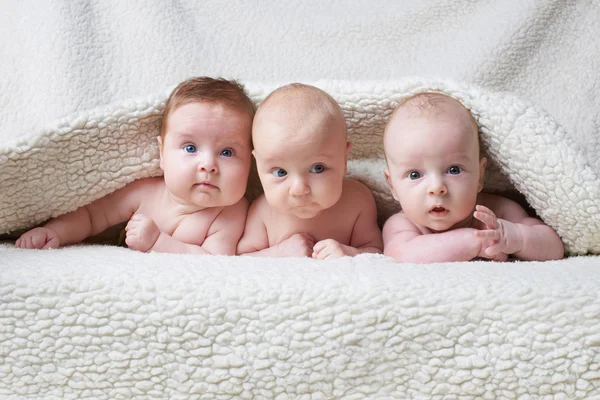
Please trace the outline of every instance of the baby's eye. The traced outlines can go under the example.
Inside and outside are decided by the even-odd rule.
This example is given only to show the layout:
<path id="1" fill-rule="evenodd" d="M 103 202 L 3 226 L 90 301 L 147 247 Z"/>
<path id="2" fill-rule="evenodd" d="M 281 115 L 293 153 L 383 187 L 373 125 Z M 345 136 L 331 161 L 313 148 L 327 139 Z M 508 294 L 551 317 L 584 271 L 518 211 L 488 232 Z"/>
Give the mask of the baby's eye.
<path id="1" fill-rule="evenodd" d="M 195 153 L 196 151 L 197 150 L 195 145 L 189 144 L 185 146 L 184 149 L 187 153 Z"/>
<path id="2" fill-rule="evenodd" d="M 416 180 L 420 178 L 421 177 L 421 173 L 417 171 L 411 171 L 408 175 L 409 179 L 414 180 Z"/>
<path id="3" fill-rule="evenodd" d="M 274 175 L 277 177 L 284 177 L 287 175 L 287 171 L 281 168 L 277 168 L 273 170 L 272 173 Z"/>
<path id="4" fill-rule="evenodd" d="M 458 166 L 452 166 L 448 168 L 447 173 L 454 175 L 457 175 L 461 173 L 462 172 L 462 168 Z"/>
<path id="5" fill-rule="evenodd" d="M 317 164 L 313 166 L 312 166 L 310 170 L 310 172 L 314 173 L 319 174 L 323 172 L 324 172 L 325 168 L 322 164 Z"/>
<path id="6" fill-rule="evenodd" d="M 225 157 L 232 157 L 233 155 L 233 150 L 229 148 L 225 148 L 227 149 L 223 149 L 220 154 L 221 155 Z"/>

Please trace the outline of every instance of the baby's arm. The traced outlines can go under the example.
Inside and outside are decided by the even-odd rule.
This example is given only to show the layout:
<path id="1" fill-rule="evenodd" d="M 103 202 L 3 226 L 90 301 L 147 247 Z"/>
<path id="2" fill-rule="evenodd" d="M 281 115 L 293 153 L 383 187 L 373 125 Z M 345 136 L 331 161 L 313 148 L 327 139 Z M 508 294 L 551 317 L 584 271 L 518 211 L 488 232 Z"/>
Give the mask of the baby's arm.
<path id="1" fill-rule="evenodd" d="M 231 206 L 225 207 L 223 209 L 212 223 L 204 240 L 199 243 L 189 242 L 184 242 L 174 237 L 163 232 L 160 233 L 153 246 L 145 251 L 153 251 L 167 253 L 192 254 L 235 255 L 238 242 L 243 232 L 248 208 L 248 201 L 243 197 L 239 202 Z M 187 232 L 179 230 L 178 232 L 181 236 L 186 237 L 198 238 L 202 236 L 195 233 L 196 227 L 202 225 L 191 220 L 190 222 L 180 228 L 191 230 Z"/>
<path id="2" fill-rule="evenodd" d="M 322 240 L 315 244 L 312 257 L 318 259 L 323 259 L 336 258 L 346 256 L 354 256 L 363 253 L 382 253 L 383 245 L 381 231 L 377 223 L 377 215 L 376 204 L 372 194 L 368 187 L 357 181 L 353 181 L 348 184 L 348 193 L 344 194 L 348 196 L 357 204 L 352 208 L 357 210 L 358 214 L 352 230 L 352 234 L 350 240 L 350 245 L 345 245 L 338 242 L 333 239 L 328 239 Z"/>
<path id="3" fill-rule="evenodd" d="M 351 242 L 351 246 L 356 249 L 357 254 L 364 253 L 382 253 L 383 247 L 382 233 L 377 222 L 377 210 L 374 198 L 370 190 L 364 185 L 358 182 L 359 186 L 356 197 L 361 199 L 361 210 L 358 216 L 352 232 Z"/>
<path id="4" fill-rule="evenodd" d="M 244 233 L 237 247 L 237 254 L 251 256 L 274 257 L 306 257 L 311 255 L 315 240 L 309 234 L 296 234 L 274 246 L 269 247 L 269 243 L 267 231 L 264 221 L 264 216 L 268 211 L 268 205 L 263 194 L 253 202 L 248 212 Z"/>
<path id="5" fill-rule="evenodd" d="M 25 248 L 35 248 L 44 249 L 57 247 L 80 242 L 88 237 L 98 234 L 112 226 L 128 220 L 138 207 L 139 203 L 139 192 L 147 186 L 147 181 L 139 180 L 74 211 L 51 220 L 42 227 L 35 228 L 24 233 L 15 243 L 16 247 Z"/>
<path id="6" fill-rule="evenodd" d="M 476 236 L 493 241 L 492 245 L 485 249 L 486 256 L 492 256 L 498 253 L 513 254 L 517 259 L 539 261 L 559 259 L 564 258 L 564 247 L 556 232 L 551 228 L 538 219 L 529 217 L 525 210 L 517 203 L 509 199 L 497 196 L 489 196 L 490 206 L 503 218 L 498 218 L 490 208 L 478 204 L 474 216 L 485 224 L 488 229 L 477 231 Z"/>
<path id="7" fill-rule="evenodd" d="M 422 234 L 420 230 L 401 213 L 398 213 L 389 218 L 384 225 L 383 231 L 384 251 L 385 255 L 393 258 L 399 262 L 427 263 L 442 262 L 469 261 L 480 255 L 481 245 L 481 239 L 474 237 L 474 228 L 461 228 L 445 232 L 432 234 Z"/>

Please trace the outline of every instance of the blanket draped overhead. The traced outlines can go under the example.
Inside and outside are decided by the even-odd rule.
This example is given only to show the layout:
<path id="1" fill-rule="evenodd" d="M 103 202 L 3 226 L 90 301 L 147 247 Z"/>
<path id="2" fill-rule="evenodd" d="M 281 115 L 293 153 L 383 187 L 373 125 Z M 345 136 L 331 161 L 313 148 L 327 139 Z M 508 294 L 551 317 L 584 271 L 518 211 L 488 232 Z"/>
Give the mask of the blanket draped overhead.
<path id="1" fill-rule="evenodd" d="M 155 136 L 168 92 L 187 77 L 205 75 L 239 79 L 257 103 L 278 85 L 297 81 L 314 84 L 330 92 L 343 106 L 353 147 L 348 172 L 374 190 L 381 222 L 397 209 L 383 178 L 382 131 L 396 103 L 419 90 L 448 93 L 473 112 L 491 167 L 486 177 L 487 191 L 518 191 L 540 217 L 557 230 L 571 255 L 599 254 L 600 98 L 597 94 L 600 65 L 600 1 L 495 1 L 475 0 L 376 2 L 365 0 L 330 2 L 232 1 L 93 0 L 56 2 L 0 2 L 0 183 L 0 234 L 25 228 L 83 205 L 141 177 L 160 174 Z M 600 398 L 600 255 L 586 255 L 552 262 L 400 264 L 378 254 L 320 262 L 304 258 L 276 259 L 141 253 L 113 246 L 79 245 L 49 251 L 19 250 L 9 242 L 0 245 L 0 399 L 288 399 L 295 398 L 334 399 L 390 398 L 465 399 Z M 256 196 L 259 186 L 254 176 L 249 185 L 248 197 Z"/>

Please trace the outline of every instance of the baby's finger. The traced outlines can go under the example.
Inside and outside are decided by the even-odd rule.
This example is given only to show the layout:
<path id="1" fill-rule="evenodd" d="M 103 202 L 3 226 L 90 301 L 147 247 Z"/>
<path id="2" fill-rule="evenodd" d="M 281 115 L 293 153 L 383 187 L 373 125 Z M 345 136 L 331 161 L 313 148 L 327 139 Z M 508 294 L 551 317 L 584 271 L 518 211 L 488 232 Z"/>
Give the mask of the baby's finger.
<path id="1" fill-rule="evenodd" d="M 46 239 L 45 237 L 41 236 L 35 236 L 33 237 L 32 238 L 32 245 L 37 248 L 41 248 L 45 245 Z"/>
<path id="2" fill-rule="evenodd" d="M 135 213 L 130 219 L 130 221 L 138 221 L 142 219 L 142 214 L 139 213 Z"/>
<path id="3" fill-rule="evenodd" d="M 33 242 L 33 236 L 29 236 L 27 239 L 26 244 L 26 248 L 31 249 L 35 248 Z"/>
<path id="4" fill-rule="evenodd" d="M 311 247 L 318 243 L 312 235 L 305 233 L 303 234 L 302 234 L 310 245 Z M 326 242 L 325 244 L 322 246 L 326 246 Z M 319 242 L 323 242 L 325 241 L 321 241 Z"/>
<path id="5" fill-rule="evenodd" d="M 479 238 L 483 238 L 491 240 L 499 240 L 500 238 L 500 233 L 496 230 L 478 230 L 474 232 L 474 235 Z"/>
<path id="6" fill-rule="evenodd" d="M 481 205 L 476 205 L 476 211 L 479 211 L 485 213 L 490 214 L 495 216 L 494 212 L 492 210 L 485 206 Z"/>
<path id="7" fill-rule="evenodd" d="M 489 247 L 485 250 L 485 254 L 489 256 L 490 257 L 494 257 L 501 253 L 501 248 L 500 244 L 495 244 Z"/>
<path id="8" fill-rule="evenodd" d="M 54 249 L 59 247 L 59 243 L 58 238 L 55 237 L 51 239 L 44 245 L 43 245 L 42 249 Z"/>
<path id="9" fill-rule="evenodd" d="M 314 252 L 318 253 L 322 251 L 326 246 L 326 242 L 323 240 L 318 242 L 312 246 Z"/>
<path id="10" fill-rule="evenodd" d="M 492 229 L 496 229 L 497 227 L 497 221 L 496 216 L 485 213 L 479 211 L 475 211 L 474 213 L 474 217 L 482 222 L 488 227 Z"/>

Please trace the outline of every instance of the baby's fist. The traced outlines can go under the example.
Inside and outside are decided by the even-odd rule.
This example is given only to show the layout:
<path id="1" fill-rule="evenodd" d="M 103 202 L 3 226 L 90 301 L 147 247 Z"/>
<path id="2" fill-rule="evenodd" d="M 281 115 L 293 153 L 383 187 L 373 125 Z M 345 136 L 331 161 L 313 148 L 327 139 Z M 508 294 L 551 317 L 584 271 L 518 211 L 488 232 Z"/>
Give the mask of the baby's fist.
<path id="1" fill-rule="evenodd" d="M 313 247 L 315 243 L 315 239 L 310 234 L 304 233 L 297 233 L 282 242 L 278 245 L 278 250 L 277 255 L 280 257 L 311 257 L 313 251 Z"/>
<path id="2" fill-rule="evenodd" d="M 145 252 L 149 251 L 154 245 L 160 235 L 160 230 L 154 221 L 150 218 L 141 213 L 137 213 L 132 216 L 125 229 L 126 231 L 126 239 L 125 241 L 129 248 L 140 251 Z"/>
<path id="3" fill-rule="evenodd" d="M 352 256 L 357 254 L 357 250 L 352 247 L 343 245 L 340 243 L 333 239 L 327 239 L 317 242 L 312 250 L 314 250 L 312 256 L 315 259 L 322 260 L 336 258 L 340 258 L 346 256 Z"/>
<path id="4" fill-rule="evenodd" d="M 38 227 L 28 231 L 19 237 L 14 245 L 18 248 L 29 249 L 47 249 L 58 248 L 60 241 L 57 233 L 51 229 L 43 227 Z"/>

